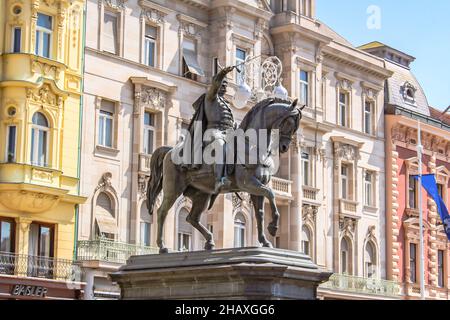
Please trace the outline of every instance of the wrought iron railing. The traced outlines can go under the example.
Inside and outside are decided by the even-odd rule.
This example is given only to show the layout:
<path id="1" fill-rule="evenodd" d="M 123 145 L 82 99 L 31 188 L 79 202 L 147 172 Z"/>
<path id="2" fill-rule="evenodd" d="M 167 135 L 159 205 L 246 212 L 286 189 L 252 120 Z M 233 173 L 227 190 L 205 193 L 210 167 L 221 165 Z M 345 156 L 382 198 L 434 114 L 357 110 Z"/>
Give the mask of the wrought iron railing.
<path id="1" fill-rule="evenodd" d="M 396 297 L 400 296 L 401 289 L 399 284 L 393 281 L 379 279 L 358 277 L 340 274 L 334 274 L 330 277 L 329 281 L 321 285 L 320 288 L 347 292 L 352 293 L 371 295 L 377 295 L 389 297 Z"/>
<path id="2" fill-rule="evenodd" d="M 49 279 L 69 281 L 81 281 L 81 269 L 79 265 L 70 260 L 28 255 L 18 254 L 6 252 L 0 252 L 0 274 L 17 276 L 22 277 L 44 278 Z"/>
<path id="3" fill-rule="evenodd" d="M 95 240 L 80 240 L 77 244 L 77 257 L 78 261 L 89 261 L 94 260 L 117 263 L 124 264 L 130 256 L 137 255 L 157 254 L 158 250 L 157 248 L 128 244 L 105 239 L 99 239 Z"/>

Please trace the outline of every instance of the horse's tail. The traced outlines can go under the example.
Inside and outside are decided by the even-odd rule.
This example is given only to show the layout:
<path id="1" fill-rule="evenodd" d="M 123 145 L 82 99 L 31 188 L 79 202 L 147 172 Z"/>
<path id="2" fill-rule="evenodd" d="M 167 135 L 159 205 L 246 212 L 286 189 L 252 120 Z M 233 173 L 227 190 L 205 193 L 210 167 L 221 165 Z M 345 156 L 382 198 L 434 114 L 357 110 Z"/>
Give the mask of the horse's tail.
<path id="1" fill-rule="evenodd" d="M 151 158 L 150 169 L 150 178 L 148 182 L 147 193 L 147 207 L 151 215 L 153 211 L 156 200 L 162 189 L 163 175 L 163 165 L 166 154 L 172 150 L 172 147 L 160 147 L 154 151 Z"/>

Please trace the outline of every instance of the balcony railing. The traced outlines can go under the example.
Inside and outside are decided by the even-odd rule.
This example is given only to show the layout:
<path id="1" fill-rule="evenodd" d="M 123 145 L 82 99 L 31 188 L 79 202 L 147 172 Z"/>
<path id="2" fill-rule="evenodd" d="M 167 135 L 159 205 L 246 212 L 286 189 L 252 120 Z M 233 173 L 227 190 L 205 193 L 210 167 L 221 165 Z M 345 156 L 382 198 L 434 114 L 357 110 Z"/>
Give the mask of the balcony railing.
<path id="1" fill-rule="evenodd" d="M 334 274 L 330 277 L 329 281 L 321 285 L 320 288 L 324 289 L 328 289 L 346 292 L 350 293 L 370 295 L 376 295 L 388 297 L 396 297 L 400 296 L 400 285 L 397 283 L 392 281 L 379 279 L 367 278 L 352 276 L 340 274 Z"/>
<path id="2" fill-rule="evenodd" d="M 341 199 L 340 202 L 340 212 L 344 214 L 349 214 L 354 215 L 358 212 L 357 211 L 358 202 L 353 201 L 349 200 Z"/>
<path id="3" fill-rule="evenodd" d="M 319 189 L 314 188 L 309 186 L 303 186 L 303 199 L 310 202 L 314 202 L 314 203 L 318 202 L 318 197 Z"/>
<path id="4" fill-rule="evenodd" d="M 272 177 L 270 183 L 270 187 L 279 195 L 288 197 L 292 197 L 292 190 L 291 192 L 292 181 L 291 181 L 276 177 Z"/>
<path id="5" fill-rule="evenodd" d="M 145 154 L 139 154 L 139 171 L 149 174 L 150 172 L 151 155 Z"/>
<path id="6" fill-rule="evenodd" d="M 45 257 L 26 255 L 4 252 L 0 252 L 0 274 L 24 277 L 29 277 L 51 279 L 69 281 L 81 281 L 81 268 L 70 260 L 49 258 Z"/>
<path id="7" fill-rule="evenodd" d="M 130 256 L 139 255 L 157 254 L 159 252 L 157 248 L 136 245 L 124 243 L 103 239 L 99 239 L 95 240 L 84 240 L 78 241 L 77 248 L 77 257 L 78 261 L 89 261 L 96 260 L 100 261 L 124 264 Z"/>

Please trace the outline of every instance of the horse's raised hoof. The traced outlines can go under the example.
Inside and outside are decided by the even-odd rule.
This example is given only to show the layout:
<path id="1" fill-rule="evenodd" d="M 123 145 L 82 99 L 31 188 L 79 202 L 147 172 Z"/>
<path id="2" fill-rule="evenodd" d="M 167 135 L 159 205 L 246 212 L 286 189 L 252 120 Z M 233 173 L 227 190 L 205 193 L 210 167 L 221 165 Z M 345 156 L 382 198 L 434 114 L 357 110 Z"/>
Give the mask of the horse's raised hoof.
<path id="1" fill-rule="evenodd" d="M 270 235 L 274 237 L 277 235 L 278 228 L 279 227 L 274 224 L 275 223 L 270 223 L 267 228 Z"/>
<path id="2" fill-rule="evenodd" d="M 263 247 L 268 248 L 273 248 L 273 244 L 272 246 L 271 242 L 267 241 L 263 244 Z"/>
<path id="3" fill-rule="evenodd" d="M 215 245 L 213 242 L 206 242 L 205 245 L 205 250 L 210 251 L 214 249 Z"/>
<path id="4" fill-rule="evenodd" d="M 159 253 L 161 254 L 165 254 L 169 253 L 168 249 L 166 248 L 160 248 Z"/>

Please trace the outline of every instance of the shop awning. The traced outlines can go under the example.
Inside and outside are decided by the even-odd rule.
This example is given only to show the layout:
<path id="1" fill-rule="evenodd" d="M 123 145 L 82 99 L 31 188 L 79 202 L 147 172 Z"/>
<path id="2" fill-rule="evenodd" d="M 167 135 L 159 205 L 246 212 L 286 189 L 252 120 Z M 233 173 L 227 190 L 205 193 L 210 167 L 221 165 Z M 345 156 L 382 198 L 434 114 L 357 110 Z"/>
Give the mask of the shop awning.
<path id="1" fill-rule="evenodd" d="M 118 229 L 117 224 L 114 218 L 108 213 L 102 213 L 104 212 L 100 213 L 96 213 L 95 217 L 99 228 L 100 233 L 112 234 L 116 234 L 118 233 Z"/>
<path id="2" fill-rule="evenodd" d="M 190 72 L 197 75 L 202 76 L 204 76 L 204 73 L 199 64 L 197 60 L 197 55 L 194 51 L 186 49 L 183 49 L 183 57 L 186 64 Z"/>

